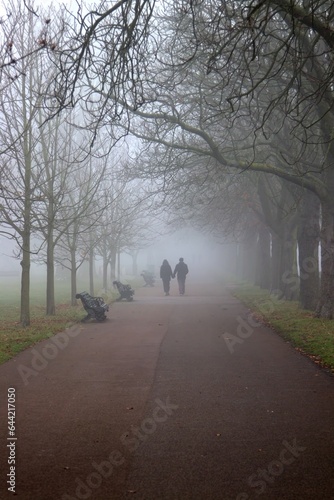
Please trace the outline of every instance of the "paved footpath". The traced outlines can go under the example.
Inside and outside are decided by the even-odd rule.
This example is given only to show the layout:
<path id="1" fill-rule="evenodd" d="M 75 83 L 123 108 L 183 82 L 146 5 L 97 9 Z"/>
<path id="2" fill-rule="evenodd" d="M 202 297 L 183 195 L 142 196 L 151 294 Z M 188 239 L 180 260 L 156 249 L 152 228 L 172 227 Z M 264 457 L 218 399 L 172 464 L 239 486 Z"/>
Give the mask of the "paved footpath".
<path id="1" fill-rule="evenodd" d="M 0 471 L 0 498 L 25 500 L 122 499 L 145 500 L 316 500 L 334 500 L 334 378 L 297 352 L 270 329 L 257 323 L 246 308 L 221 287 L 196 286 L 189 280 L 186 297 L 176 295 L 174 281 L 171 297 L 164 297 L 159 286 L 137 291 L 134 303 L 116 303 L 111 307 L 107 322 L 78 325 L 27 350 L 0 367 Z M 16 417 L 14 436 L 10 436 L 7 427 L 7 395 L 9 389 L 12 405 L 14 388 Z M 9 491 L 11 479 L 16 494 Z"/>

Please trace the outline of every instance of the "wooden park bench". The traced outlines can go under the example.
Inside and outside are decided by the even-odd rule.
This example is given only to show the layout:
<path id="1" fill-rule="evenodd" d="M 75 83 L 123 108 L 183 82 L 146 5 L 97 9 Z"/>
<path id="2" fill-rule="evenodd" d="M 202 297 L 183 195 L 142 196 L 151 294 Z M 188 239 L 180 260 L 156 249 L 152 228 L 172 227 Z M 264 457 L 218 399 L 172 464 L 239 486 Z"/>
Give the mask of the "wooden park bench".
<path id="1" fill-rule="evenodd" d="M 82 319 L 82 323 L 90 319 L 95 319 L 100 322 L 104 321 L 107 318 L 105 313 L 109 310 L 109 306 L 105 303 L 103 297 L 94 297 L 84 291 L 80 293 L 76 294 L 76 298 L 81 300 L 83 306 L 87 313 L 86 317 Z"/>
<path id="2" fill-rule="evenodd" d="M 113 281 L 114 288 L 118 288 L 117 289 L 120 295 L 121 296 L 115 300 L 119 301 L 125 298 L 128 302 L 133 300 L 134 291 L 129 284 L 123 284 L 119 281 Z"/>

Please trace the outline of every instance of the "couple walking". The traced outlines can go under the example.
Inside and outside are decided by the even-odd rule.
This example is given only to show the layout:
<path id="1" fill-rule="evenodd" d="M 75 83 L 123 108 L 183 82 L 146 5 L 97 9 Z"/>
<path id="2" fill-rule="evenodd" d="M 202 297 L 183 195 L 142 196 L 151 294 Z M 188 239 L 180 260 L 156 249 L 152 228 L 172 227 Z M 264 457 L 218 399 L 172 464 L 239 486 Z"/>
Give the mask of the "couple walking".
<path id="1" fill-rule="evenodd" d="M 189 272 L 187 264 L 184 263 L 184 259 L 180 258 L 178 263 L 175 267 L 174 272 L 172 272 L 172 269 L 166 258 L 163 262 L 160 269 L 160 276 L 163 282 L 163 284 L 165 295 L 169 295 L 170 286 L 170 282 L 171 278 L 175 278 L 177 276 L 179 291 L 180 295 L 184 295 L 185 291 L 185 284 L 186 276 Z"/>

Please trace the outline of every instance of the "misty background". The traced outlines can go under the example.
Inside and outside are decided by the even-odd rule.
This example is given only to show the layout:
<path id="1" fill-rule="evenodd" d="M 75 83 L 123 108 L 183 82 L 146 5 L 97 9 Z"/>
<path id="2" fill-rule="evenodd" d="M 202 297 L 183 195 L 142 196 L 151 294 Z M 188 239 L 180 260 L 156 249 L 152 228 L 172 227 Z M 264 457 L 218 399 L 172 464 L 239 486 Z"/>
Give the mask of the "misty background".
<path id="1" fill-rule="evenodd" d="M 235 276 L 237 261 L 237 245 L 230 243 L 223 243 L 210 236 L 190 228 L 187 228 L 156 237 L 156 241 L 139 251 L 137 257 L 137 267 L 134 269 L 134 259 L 126 252 L 120 254 L 120 273 L 119 278 L 125 282 L 138 277 L 144 269 L 153 272 L 157 278 L 156 285 L 160 286 L 159 272 L 163 260 L 167 258 L 173 270 L 180 257 L 183 257 L 188 265 L 190 272 L 188 279 L 192 282 L 206 282 L 217 281 Z M 0 265 L 0 275 L 3 285 L 6 286 L 6 278 L 14 279 L 19 284 L 21 268 L 19 260 L 15 255 L 17 247 L 14 243 L 1 236 L 0 241 L 1 254 Z M 32 262 L 31 269 L 32 282 L 36 279 L 39 283 L 46 278 L 46 266 L 42 263 Z M 70 272 L 62 267 L 60 262 L 55 269 L 56 280 L 65 280 L 70 281 Z M 102 283 L 102 259 L 97 256 L 94 264 L 95 277 Z M 88 265 L 85 261 L 78 271 L 78 281 L 87 281 L 88 271 Z"/>
<path id="2" fill-rule="evenodd" d="M 0 186 L 1 279 L 13 272 L 20 281 L 20 322 L 24 327 L 30 324 L 30 289 L 37 275 L 45 280 L 45 313 L 51 317 L 56 311 L 55 285 L 59 279 L 69 281 L 69 301 L 75 306 L 77 293 L 84 283 L 91 294 L 110 289 L 113 279 L 136 280 L 143 269 L 151 269 L 158 279 L 160 263 L 166 258 L 173 267 L 182 256 L 190 268 L 189 279 L 234 278 L 252 283 L 321 317 L 334 317 L 334 193 L 333 87 L 334 67 L 333 56 L 334 8 L 331 1 L 298 2 L 297 10 L 287 1 L 244 2 L 201 0 L 197 2 L 132 0 L 113 2 L 42 5 L 38 2 L 11 0 L 1 3 L 0 44 Z"/>

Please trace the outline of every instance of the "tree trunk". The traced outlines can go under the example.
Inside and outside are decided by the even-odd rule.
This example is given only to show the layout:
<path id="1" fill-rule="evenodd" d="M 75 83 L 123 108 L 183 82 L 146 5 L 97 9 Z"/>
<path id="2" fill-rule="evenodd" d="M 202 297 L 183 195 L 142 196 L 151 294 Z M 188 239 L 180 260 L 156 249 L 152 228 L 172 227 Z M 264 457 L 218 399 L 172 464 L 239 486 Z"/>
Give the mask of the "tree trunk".
<path id="1" fill-rule="evenodd" d="M 138 274 L 138 261 L 137 263 L 138 257 L 138 251 L 135 251 L 131 253 L 132 261 L 132 272 L 133 276 L 137 276 Z"/>
<path id="2" fill-rule="evenodd" d="M 270 289 L 271 262 L 270 249 L 271 242 L 270 237 L 270 233 L 267 227 L 263 225 L 260 225 L 258 233 L 257 251 L 256 280 L 256 284 L 262 288 L 266 289 Z"/>
<path id="3" fill-rule="evenodd" d="M 300 306 L 304 309 L 315 311 L 319 298 L 319 260 L 318 256 L 319 250 L 320 224 L 320 201 L 313 193 L 305 190 L 300 207 L 300 214 L 298 226 L 298 241 L 300 285 Z"/>
<path id="4" fill-rule="evenodd" d="M 76 249 L 74 248 L 75 249 L 71 249 L 71 305 L 76 307 L 77 303 L 76 297 L 77 291 L 77 280 L 76 253 Z"/>
<path id="5" fill-rule="evenodd" d="M 116 267 L 117 255 L 117 251 L 114 249 L 111 250 L 110 265 L 110 271 L 111 281 L 114 281 L 116 278 Z"/>
<path id="6" fill-rule="evenodd" d="M 283 243 L 281 238 L 276 234 L 272 232 L 272 254 L 271 277 L 271 293 L 278 293 L 280 285 L 280 274 L 283 248 Z"/>
<path id="7" fill-rule="evenodd" d="M 299 297 L 299 281 L 297 269 L 297 233 L 296 218 L 292 220 L 287 221 L 283 232 L 284 236 L 281 257 L 279 277 L 280 275 L 280 284 L 279 289 L 281 293 L 279 297 L 288 300 L 297 300 Z"/>
<path id="8" fill-rule="evenodd" d="M 92 240 L 91 241 L 89 255 L 89 285 L 90 295 L 94 296 L 94 250 Z"/>
<path id="9" fill-rule="evenodd" d="M 21 306 L 20 321 L 23 327 L 26 327 L 30 325 L 30 230 L 27 228 L 23 235 L 22 242 L 22 256 L 21 265 L 22 269 L 21 274 Z"/>
<path id="10" fill-rule="evenodd" d="M 256 280 L 256 261 L 257 239 L 257 230 L 253 228 L 248 229 L 243 242 L 242 243 L 242 278 L 247 281 L 254 284 Z"/>
<path id="11" fill-rule="evenodd" d="M 103 252 L 103 279 L 102 286 L 105 291 L 108 289 L 108 261 L 106 253 L 107 252 Z"/>
<path id="12" fill-rule="evenodd" d="M 22 234 L 22 258 L 21 265 L 22 269 L 21 276 L 21 302 L 20 321 L 23 327 L 26 327 L 30 325 L 30 270 L 31 256 L 30 252 L 31 228 L 31 156 L 30 152 L 31 150 L 29 141 L 27 136 L 25 134 L 24 139 L 25 171 L 24 186 L 24 222 Z"/>
<path id="13" fill-rule="evenodd" d="M 333 319 L 334 315 L 334 199 L 329 196 L 327 200 L 323 200 L 321 205 L 322 213 L 321 230 L 320 234 L 321 244 L 321 281 L 320 298 L 317 306 L 315 316 Z"/>
<path id="14" fill-rule="evenodd" d="M 121 260 L 120 255 L 121 255 L 120 251 L 117 251 L 117 280 L 120 281 L 121 277 Z"/>
<path id="15" fill-rule="evenodd" d="M 56 310 L 55 309 L 55 283 L 54 276 L 55 272 L 54 265 L 54 250 L 53 235 L 53 231 L 49 230 L 48 234 L 47 249 L 47 260 L 46 265 L 47 269 L 46 298 L 46 315 L 55 315 Z"/>

